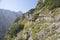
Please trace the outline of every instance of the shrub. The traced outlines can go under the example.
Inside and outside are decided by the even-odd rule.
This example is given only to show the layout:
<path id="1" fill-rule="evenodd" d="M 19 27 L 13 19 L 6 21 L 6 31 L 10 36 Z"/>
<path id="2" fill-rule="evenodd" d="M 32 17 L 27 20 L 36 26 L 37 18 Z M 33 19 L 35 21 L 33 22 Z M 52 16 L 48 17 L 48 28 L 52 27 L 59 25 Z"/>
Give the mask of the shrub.
<path id="1" fill-rule="evenodd" d="M 39 13 L 35 13 L 32 18 L 34 22 L 39 16 Z"/>
<path id="2" fill-rule="evenodd" d="M 9 35 L 10 33 L 11 37 L 16 36 L 16 34 L 22 30 L 23 30 L 24 26 L 23 24 L 14 24 L 8 32 Z"/>
<path id="3" fill-rule="evenodd" d="M 15 22 L 17 22 L 21 19 L 20 18 L 21 17 L 16 18 Z"/>

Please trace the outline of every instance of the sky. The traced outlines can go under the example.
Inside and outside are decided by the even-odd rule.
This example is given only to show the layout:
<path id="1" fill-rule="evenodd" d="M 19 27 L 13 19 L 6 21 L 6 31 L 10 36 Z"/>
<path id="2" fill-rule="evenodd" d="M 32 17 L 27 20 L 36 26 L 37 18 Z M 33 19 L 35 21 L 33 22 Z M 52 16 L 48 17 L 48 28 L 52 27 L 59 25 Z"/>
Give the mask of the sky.
<path id="1" fill-rule="evenodd" d="M 0 0 L 0 9 L 4 9 L 14 11 L 18 11 L 27 12 L 29 9 L 34 8 L 35 8 L 36 4 L 37 4 L 37 0 Z"/>

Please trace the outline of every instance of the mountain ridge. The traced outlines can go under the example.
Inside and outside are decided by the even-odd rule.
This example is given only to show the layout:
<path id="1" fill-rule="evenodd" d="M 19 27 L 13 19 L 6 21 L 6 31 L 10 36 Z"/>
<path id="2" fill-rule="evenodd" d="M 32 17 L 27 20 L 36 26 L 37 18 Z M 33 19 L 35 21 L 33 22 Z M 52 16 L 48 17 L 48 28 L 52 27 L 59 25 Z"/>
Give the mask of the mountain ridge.
<path id="1" fill-rule="evenodd" d="M 18 20 L 12 25 L 10 29 L 7 33 L 4 39 L 5 40 L 60 40 L 60 0 L 39 0 L 35 9 L 36 10 L 30 11 L 28 11 L 28 14 L 26 13 L 22 15 L 22 16 L 17 19 L 19 20 L 15 19 Z M 32 13 L 29 13 L 30 12 Z"/>
<path id="2" fill-rule="evenodd" d="M 15 19 L 21 15 L 21 14 L 13 11 L 2 9 L 0 9 L 0 40 L 2 40 L 4 36 L 5 35 L 7 30 L 9 29 L 7 28 L 11 28 L 10 27 L 13 23 Z"/>

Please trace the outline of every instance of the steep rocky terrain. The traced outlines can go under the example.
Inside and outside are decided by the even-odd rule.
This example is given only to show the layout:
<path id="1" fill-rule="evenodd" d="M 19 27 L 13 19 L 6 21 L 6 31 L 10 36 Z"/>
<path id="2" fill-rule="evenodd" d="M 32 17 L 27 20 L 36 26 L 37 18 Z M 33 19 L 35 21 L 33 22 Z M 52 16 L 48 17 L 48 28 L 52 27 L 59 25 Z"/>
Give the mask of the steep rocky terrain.
<path id="1" fill-rule="evenodd" d="M 7 33 L 4 39 L 5 40 L 60 40 L 60 0 L 38 0 L 38 2 L 36 7 L 33 11 L 33 9 L 29 10 L 29 11 L 18 18 L 17 18 L 15 22 L 11 27 L 9 31 Z M 31 10 L 32 10 L 32 11 L 31 12 Z"/>
<path id="2" fill-rule="evenodd" d="M 11 24 L 15 21 L 13 20 L 17 20 L 15 19 L 20 16 L 21 12 L 19 13 L 7 10 L 1 9 L 0 10 L 0 40 L 2 40 L 4 36 L 5 35 L 7 30 L 8 30 L 9 27 L 10 29 Z"/>

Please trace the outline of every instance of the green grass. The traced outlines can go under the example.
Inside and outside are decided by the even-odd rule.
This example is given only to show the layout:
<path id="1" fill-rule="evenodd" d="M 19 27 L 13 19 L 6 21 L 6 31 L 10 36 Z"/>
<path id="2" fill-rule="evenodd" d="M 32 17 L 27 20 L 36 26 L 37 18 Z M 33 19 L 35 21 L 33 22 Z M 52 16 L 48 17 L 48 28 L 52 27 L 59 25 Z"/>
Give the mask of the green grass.
<path id="1" fill-rule="evenodd" d="M 29 28 L 33 27 L 34 24 L 32 23 L 30 24 L 25 24 L 24 30 L 25 29 L 27 32 L 29 29 Z"/>
<path id="2" fill-rule="evenodd" d="M 25 19 L 20 22 L 20 23 L 24 25 L 26 25 L 24 24 L 28 21 Z"/>

